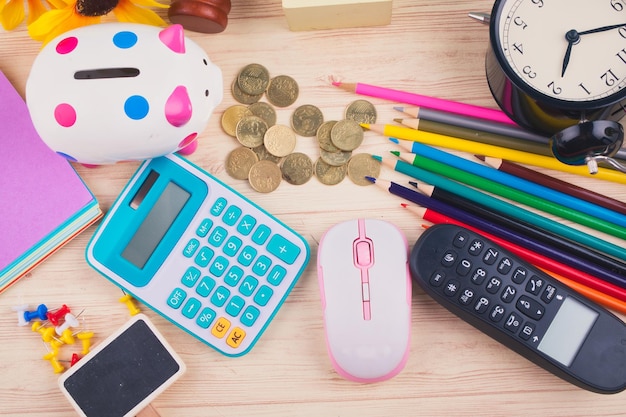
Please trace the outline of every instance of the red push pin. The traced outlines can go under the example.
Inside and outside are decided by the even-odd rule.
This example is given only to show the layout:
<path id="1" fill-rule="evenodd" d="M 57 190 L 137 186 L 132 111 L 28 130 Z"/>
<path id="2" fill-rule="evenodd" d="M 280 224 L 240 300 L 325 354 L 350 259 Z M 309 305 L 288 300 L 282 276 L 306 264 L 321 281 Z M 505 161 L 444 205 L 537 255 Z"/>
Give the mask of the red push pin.
<path id="1" fill-rule="evenodd" d="M 71 357 L 70 364 L 70 366 L 74 366 L 81 358 L 77 353 L 73 353 Z"/>
<path id="2" fill-rule="evenodd" d="M 61 308 L 53 312 L 49 311 L 47 312 L 46 316 L 47 318 L 53 326 L 57 326 L 61 320 L 61 319 L 65 317 L 66 314 L 70 313 L 70 309 L 64 303 Z"/>

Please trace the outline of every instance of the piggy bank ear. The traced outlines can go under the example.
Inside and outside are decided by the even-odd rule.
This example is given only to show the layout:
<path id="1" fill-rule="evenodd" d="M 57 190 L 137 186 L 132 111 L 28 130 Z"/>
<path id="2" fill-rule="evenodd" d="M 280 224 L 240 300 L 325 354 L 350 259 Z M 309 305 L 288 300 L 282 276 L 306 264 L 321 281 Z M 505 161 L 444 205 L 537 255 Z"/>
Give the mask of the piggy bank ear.
<path id="1" fill-rule="evenodd" d="M 184 54 L 185 52 L 185 40 L 183 26 L 179 24 L 174 24 L 162 30 L 159 34 L 159 38 L 163 44 L 164 44 L 175 53 Z"/>

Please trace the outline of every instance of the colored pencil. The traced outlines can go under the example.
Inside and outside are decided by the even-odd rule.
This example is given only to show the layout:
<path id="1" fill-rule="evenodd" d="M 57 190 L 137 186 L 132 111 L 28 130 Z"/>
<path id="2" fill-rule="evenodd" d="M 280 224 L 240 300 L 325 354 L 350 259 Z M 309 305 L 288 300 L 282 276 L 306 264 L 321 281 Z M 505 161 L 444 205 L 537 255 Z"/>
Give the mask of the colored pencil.
<path id="1" fill-rule="evenodd" d="M 395 110 L 402 112 L 416 119 L 429 121 L 452 126 L 456 126 L 481 132 L 491 133 L 495 135 L 511 138 L 518 139 L 524 142 L 530 142 L 543 145 L 549 150 L 549 137 L 529 131 L 518 126 L 509 125 L 460 115 L 444 111 L 417 107 L 394 107 Z M 620 159 L 626 159 L 626 149 L 620 149 L 614 157 Z M 409 119 L 403 119 L 402 123 L 408 127 L 412 127 L 417 123 Z M 423 128 L 420 130 L 430 131 L 434 133 L 441 133 Z"/>
<path id="2" fill-rule="evenodd" d="M 597 237 L 593 236 L 530 211 L 494 197 L 441 176 L 422 169 L 400 160 L 375 156 L 373 157 L 396 171 L 438 187 L 476 202 L 480 202 L 481 205 L 490 207 L 494 210 L 503 213 L 540 228 L 545 229 L 586 246 L 593 248 L 599 251 L 622 260 L 626 260 L 626 249 Z"/>
<path id="3" fill-rule="evenodd" d="M 394 102 L 407 104 L 440 110 L 445 110 L 454 113 L 507 124 L 516 125 L 505 113 L 500 110 L 434 97 L 428 96 L 362 83 L 354 83 L 332 82 L 333 85 L 342 89 L 356 94 L 389 100 Z"/>
<path id="4" fill-rule="evenodd" d="M 427 120 L 444 124 L 462 127 L 479 131 L 492 133 L 503 136 L 510 137 L 548 146 L 549 138 L 529 131 L 517 126 L 487 121 L 482 119 L 473 118 L 455 114 L 448 112 L 418 107 L 400 107 L 396 106 L 394 109 L 416 119 Z"/>
<path id="5" fill-rule="evenodd" d="M 626 216 L 622 214 L 555 190 L 526 180 L 498 170 L 419 143 L 401 143 L 393 138 L 392 142 L 397 143 L 407 150 L 410 144 L 410 154 L 404 153 L 398 155 L 405 161 L 456 180 L 513 200 L 594 228 L 621 238 L 626 239 Z M 613 228 L 613 224 L 621 227 L 621 231 L 617 228 Z M 572 213 L 564 208 L 573 209 Z M 467 183 L 472 180 L 472 184 Z"/>
<path id="6" fill-rule="evenodd" d="M 623 279 L 626 283 L 626 264 L 606 255 L 550 232 L 533 226 L 501 213 L 445 190 L 428 184 L 409 181 L 412 186 L 425 195 L 490 222 L 496 226 L 509 230 L 515 233 L 550 246 L 561 252 L 564 252 L 582 261 L 577 267 L 584 272 L 594 275 L 606 281 L 620 283 Z M 566 260 L 571 263 L 571 258 Z"/>
<path id="7" fill-rule="evenodd" d="M 360 123 L 365 128 L 385 136 L 442 147 L 459 151 L 496 157 L 512 161 L 574 174 L 626 184 L 626 175 L 620 172 L 600 167 L 597 174 L 590 174 L 586 166 L 572 166 L 561 163 L 555 158 L 480 143 L 433 133 L 419 131 L 405 127 Z"/>
<path id="8" fill-rule="evenodd" d="M 606 282 L 592 275 L 582 272 L 565 262 L 555 262 L 553 256 L 559 252 L 548 246 L 516 234 L 506 229 L 497 227 L 487 221 L 455 208 L 449 205 L 428 197 L 397 183 L 378 179 L 368 178 L 379 187 L 385 189 L 392 194 L 419 205 L 438 212 L 456 220 L 474 227 L 482 233 L 488 233 L 511 243 L 528 248 L 534 252 L 542 254 L 546 260 L 546 265 L 573 280 L 610 296 L 626 301 L 626 290 Z M 576 258 L 571 258 L 574 263 Z"/>
<path id="9" fill-rule="evenodd" d="M 616 311 L 626 314 L 626 302 L 568 278 L 564 275 L 558 272 L 551 270 L 553 269 L 569 273 L 572 269 L 545 256 L 522 247 L 503 239 L 435 211 L 421 206 L 411 206 L 402 202 L 403 207 L 425 220 L 434 224 L 439 224 L 444 223 L 457 225 L 476 232 L 513 253 L 522 259 L 534 265 L 550 276 L 583 295 L 592 300 Z M 574 269 L 573 273 L 577 273 Z"/>
<path id="10" fill-rule="evenodd" d="M 482 160 L 488 165 L 499 171 L 530 181 L 561 192 L 619 213 L 626 215 L 626 203 L 615 199 L 609 196 L 597 193 L 591 190 L 573 184 L 531 169 L 526 167 L 500 158 L 476 156 L 478 159 Z"/>
<path id="11" fill-rule="evenodd" d="M 431 121 L 424 119 L 395 119 L 393 120 L 407 127 L 417 130 L 444 135 L 491 145 L 503 147 L 546 156 L 552 156 L 550 148 L 546 145 L 491 133 L 463 127 Z"/>

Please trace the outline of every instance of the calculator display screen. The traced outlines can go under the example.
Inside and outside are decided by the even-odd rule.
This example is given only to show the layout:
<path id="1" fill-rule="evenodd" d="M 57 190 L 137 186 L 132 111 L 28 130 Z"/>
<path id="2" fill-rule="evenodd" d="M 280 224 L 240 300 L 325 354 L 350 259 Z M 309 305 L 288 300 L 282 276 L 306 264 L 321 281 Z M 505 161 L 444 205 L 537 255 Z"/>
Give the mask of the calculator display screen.
<path id="1" fill-rule="evenodd" d="M 150 257 L 171 226 L 182 209 L 190 198 L 190 193 L 186 191 L 179 186 L 172 182 L 169 182 L 139 227 L 136 232 L 122 252 L 121 256 L 138 268 L 143 268 Z"/>
<path id="2" fill-rule="evenodd" d="M 572 298 L 568 296 L 563 303 L 538 346 L 538 350 L 550 356 L 557 361 L 566 366 L 570 366 L 596 320 L 598 316 L 598 313 Z"/>

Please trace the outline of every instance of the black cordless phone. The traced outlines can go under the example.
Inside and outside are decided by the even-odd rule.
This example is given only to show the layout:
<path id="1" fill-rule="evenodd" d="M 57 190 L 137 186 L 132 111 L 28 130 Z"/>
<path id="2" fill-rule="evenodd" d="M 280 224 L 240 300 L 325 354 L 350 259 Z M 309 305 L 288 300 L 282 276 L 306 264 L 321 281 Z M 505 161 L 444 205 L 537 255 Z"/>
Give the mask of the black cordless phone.
<path id="1" fill-rule="evenodd" d="M 417 240 L 410 257 L 410 269 L 413 280 L 428 294 L 450 311 L 480 330 L 540 366 L 571 383 L 591 391 L 601 393 L 616 393 L 626 389 L 626 324 L 607 310 L 577 293 L 537 268 L 479 234 L 462 227 L 450 224 L 438 224 L 428 228 Z"/>

